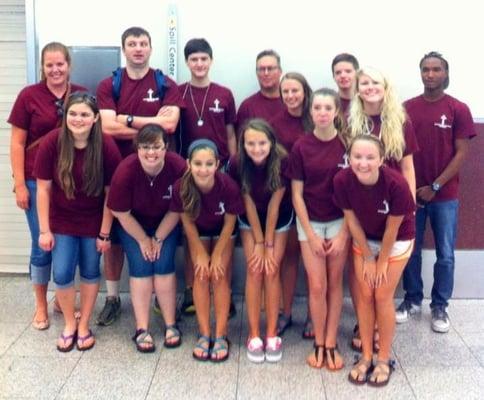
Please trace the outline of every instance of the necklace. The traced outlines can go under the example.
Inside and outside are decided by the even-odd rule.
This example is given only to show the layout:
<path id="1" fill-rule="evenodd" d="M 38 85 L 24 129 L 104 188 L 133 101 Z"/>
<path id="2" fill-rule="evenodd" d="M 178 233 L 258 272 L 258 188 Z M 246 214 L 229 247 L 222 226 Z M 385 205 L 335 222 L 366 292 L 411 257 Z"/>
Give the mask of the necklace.
<path id="1" fill-rule="evenodd" d="M 197 124 L 200 128 L 204 125 L 203 114 L 205 107 L 206 101 L 208 94 L 210 86 L 210 84 L 208 85 L 203 99 L 202 106 L 200 112 L 199 112 L 197 107 L 195 103 L 192 91 L 192 84 L 188 83 L 191 100 L 195 111 L 197 116 Z"/>

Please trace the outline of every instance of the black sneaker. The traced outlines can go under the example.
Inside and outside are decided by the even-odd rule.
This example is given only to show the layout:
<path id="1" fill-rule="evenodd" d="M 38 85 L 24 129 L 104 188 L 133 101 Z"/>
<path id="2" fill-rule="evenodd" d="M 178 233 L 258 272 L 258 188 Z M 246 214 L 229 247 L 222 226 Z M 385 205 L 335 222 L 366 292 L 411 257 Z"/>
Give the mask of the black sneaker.
<path id="1" fill-rule="evenodd" d="M 108 326 L 115 322 L 115 321 L 119 316 L 121 312 L 121 303 L 119 297 L 107 297 L 105 303 L 104 307 L 98 316 L 96 322 L 99 325 L 104 326 Z"/>
<path id="2" fill-rule="evenodd" d="M 184 292 L 184 298 L 183 303 L 181 309 L 183 314 L 188 315 L 194 314 L 195 312 L 195 306 L 193 302 L 193 292 L 191 287 L 187 287 Z"/>

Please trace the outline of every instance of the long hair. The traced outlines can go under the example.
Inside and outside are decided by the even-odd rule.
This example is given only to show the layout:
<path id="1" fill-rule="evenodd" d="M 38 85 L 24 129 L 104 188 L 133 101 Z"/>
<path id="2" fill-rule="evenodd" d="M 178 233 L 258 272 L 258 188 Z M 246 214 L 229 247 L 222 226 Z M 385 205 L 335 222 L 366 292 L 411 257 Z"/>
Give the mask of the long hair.
<path id="1" fill-rule="evenodd" d="M 180 194 L 184 211 L 192 220 L 196 220 L 200 214 L 201 202 L 201 197 L 199 189 L 195 182 L 190 167 L 185 172 L 181 179 Z M 192 160 L 194 154 L 198 151 L 203 149 L 212 151 L 214 157 L 218 162 L 218 151 L 215 143 L 207 139 L 199 139 L 191 144 L 188 150 L 188 163 Z"/>
<path id="2" fill-rule="evenodd" d="M 380 138 L 385 148 L 385 159 L 395 159 L 399 161 L 402 159 L 405 147 L 405 142 L 403 126 L 407 118 L 405 111 L 395 92 L 393 86 L 383 74 L 375 69 L 366 67 L 361 69 L 357 72 L 357 88 L 356 86 L 357 95 L 352 99 L 350 107 L 349 120 L 350 130 L 349 128 L 350 137 L 352 138 L 360 134 L 371 134 L 372 122 L 370 117 L 365 113 L 362 99 L 358 94 L 360 78 L 364 75 L 375 81 L 383 84 L 384 88 L 384 95 L 380 115 L 381 121 Z"/>
<path id="3" fill-rule="evenodd" d="M 322 88 L 313 92 L 310 99 L 310 109 L 312 109 L 313 104 L 315 97 L 320 96 L 328 96 L 332 98 L 337 109 L 337 113 L 333 122 L 338 134 L 339 139 L 343 142 L 346 148 L 350 141 L 348 130 L 348 125 L 346 120 L 343 114 L 341 104 L 341 100 L 339 94 L 335 90 L 328 88 Z"/>
<path id="4" fill-rule="evenodd" d="M 46 78 L 43 66 L 45 61 L 45 56 L 47 52 L 60 52 L 63 54 L 66 61 L 69 66 L 71 66 L 71 56 L 67 47 L 63 44 L 59 42 L 50 42 L 43 47 L 41 53 L 40 72 L 42 81 L 46 81 Z"/>
<path id="5" fill-rule="evenodd" d="M 298 81 L 303 87 L 304 98 L 302 106 L 302 115 L 301 117 L 303 126 L 305 131 L 308 132 L 312 131 L 313 125 L 311 117 L 309 111 L 309 103 L 312 92 L 312 90 L 307 81 L 305 77 L 301 74 L 297 72 L 288 72 L 282 77 L 279 85 L 281 98 L 282 98 L 282 93 L 281 86 L 283 81 L 290 79 Z"/>
<path id="6" fill-rule="evenodd" d="M 259 118 L 256 118 L 246 121 L 242 128 L 238 143 L 238 164 L 241 187 L 242 194 L 249 194 L 252 188 L 252 179 L 256 166 L 245 150 L 245 132 L 250 129 L 264 133 L 271 144 L 270 150 L 265 167 L 266 174 L 265 189 L 271 193 L 274 192 L 282 187 L 281 174 L 281 162 L 283 158 L 287 157 L 287 153 L 283 146 L 278 143 L 273 129 L 270 124 L 263 119 Z"/>
<path id="7" fill-rule="evenodd" d="M 67 118 L 70 107 L 75 104 L 85 104 L 91 109 L 95 116 L 99 114 L 99 110 L 94 97 L 87 93 L 81 93 L 77 92 L 70 95 L 67 101 L 66 110 L 58 140 L 58 151 L 59 155 L 57 165 L 58 175 L 61 187 L 68 199 L 75 199 L 74 194 L 76 190 L 73 174 L 72 172 L 74 163 L 75 152 L 74 139 L 72 134 L 67 125 Z M 99 117 L 91 128 L 86 149 L 84 154 L 83 175 L 83 184 L 82 191 L 89 196 L 100 196 L 103 192 L 104 186 L 103 159 L 102 152 L 103 148 L 101 123 Z"/>

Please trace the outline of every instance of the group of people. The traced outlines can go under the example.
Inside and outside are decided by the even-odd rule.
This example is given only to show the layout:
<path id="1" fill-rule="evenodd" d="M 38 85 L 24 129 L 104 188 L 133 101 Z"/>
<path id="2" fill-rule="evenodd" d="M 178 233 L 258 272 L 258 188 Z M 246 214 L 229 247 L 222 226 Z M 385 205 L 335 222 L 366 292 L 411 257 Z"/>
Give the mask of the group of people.
<path id="1" fill-rule="evenodd" d="M 450 330 L 446 308 L 452 295 L 458 202 L 458 173 L 475 132 L 469 107 L 444 92 L 449 83 L 449 64 L 439 52 L 426 53 L 419 64 L 425 92 L 401 105 L 391 83 L 378 69 L 361 68 L 353 54 L 337 54 L 331 66 L 338 91 L 327 88 L 312 91 L 304 76 L 296 71 L 283 74 L 279 55 L 271 49 L 260 52 L 256 59 L 256 74 L 261 90 L 243 101 L 237 111 L 231 90 L 209 79 L 213 51 L 206 39 L 191 39 L 183 51 L 192 78 L 180 86 L 160 71 L 150 68 L 151 38 L 145 29 L 133 26 L 123 33 L 121 43 L 127 66 L 100 82 L 95 97 L 68 79 L 72 61 L 66 47 L 55 41 L 44 46 L 41 56 L 42 80 L 20 91 L 8 121 L 12 125 L 11 156 L 17 205 L 26 212 L 32 239 L 30 273 L 36 300 L 33 328 L 48 329 L 47 290 L 52 268 L 56 291 L 54 307 L 64 315 L 65 326 L 57 342 L 58 351 L 88 350 L 96 344 L 89 324 L 99 289 L 100 257 L 103 253 L 107 300 L 96 322 L 108 326 L 120 315 L 119 281 L 125 256 L 128 261 L 130 290 L 136 325 L 133 341 L 139 352 L 154 352 L 155 344 L 149 325 L 153 291 L 165 324 L 164 346 L 171 349 L 182 344 L 182 334 L 176 322 L 175 250 L 184 235 L 186 292 L 182 311 L 196 313 L 199 334 L 192 355 L 199 361 L 221 362 L 229 358 L 228 317 L 235 312 L 231 299 L 232 257 L 236 236 L 239 232 L 246 262 L 245 298 L 248 321 L 247 356 L 251 362 L 276 362 L 282 359 L 282 336 L 292 323 L 291 312 L 300 258 L 307 274 L 308 314 L 302 335 L 315 341 L 306 362 L 312 367 L 339 370 L 345 365 L 336 340 L 343 301 L 343 271 L 348 264 L 349 286 L 358 321 L 351 344 L 362 355 L 347 377 L 353 384 L 387 385 L 392 371 L 391 346 L 396 322 L 401 323 L 422 310 L 423 288 L 421 276 L 421 250 L 427 216 L 434 234 L 437 254 L 432 292 L 432 329 L 438 333 Z M 393 296 L 403 273 L 405 298 L 395 311 Z M 80 310 L 76 310 L 75 267 L 80 266 Z M 261 309 L 266 313 L 266 331 L 261 333 Z M 215 322 L 210 322 L 212 297 Z"/>

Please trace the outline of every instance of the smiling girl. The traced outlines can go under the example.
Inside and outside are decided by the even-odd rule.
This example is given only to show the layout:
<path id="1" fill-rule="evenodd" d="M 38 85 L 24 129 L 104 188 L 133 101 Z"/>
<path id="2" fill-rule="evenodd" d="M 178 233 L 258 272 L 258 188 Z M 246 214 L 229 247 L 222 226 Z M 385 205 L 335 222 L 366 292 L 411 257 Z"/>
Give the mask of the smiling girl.
<path id="1" fill-rule="evenodd" d="M 94 347 L 95 340 L 89 327 L 90 316 L 95 303 L 99 287 L 100 273 L 99 263 L 100 254 L 109 248 L 112 216 L 105 204 L 105 197 L 108 192 L 111 178 L 120 160 L 120 155 L 114 142 L 102 134 L 97 104 L 91 94 L 73 93 L 67 100 L 65 117 L 61 128 L 53 131 L 42 141 L 37 156 L 34 171 L 37 181 L 37 197 L 40 229 L 39 246 L 45 251 L 52 251 L 54 281 L 56 285 L 56 293 L 65 321 L 65 326 L 57 344 L 57 349 L 62 352 L 69 352 L 77 341 L 77 348 L 82 351 Z M 81 307 L 81 316 L 78 324 L 74 315 L 75 295 L 74 278 L 77 264 L 79 266 L 81 281 L 80 289 Z"/>
<path id="2" fill-rule="evenodd" d="M 387 384 L 390 378 L 392 366 L 390 359 L 391 347 L 395 326 L 395 313 L 393 299 L 395 290 L 412 250 L 415 233 L 414 211 L 415 203 L 407 182 L 398 172 L 384 165 L 385 153 L 383 145 L 379 139 L 372 135 L 359 135 L 354 138 L 349 147 L 350 161 L 351 168 L 339 172 L 334 179 L 334 202 L 343 210 L 353 240 L 354 268 L 356 283 L 356 306 L 362 344 L 362 357 L 349 374 L 349 381 L 358 385 L 368 382 L 372 386 L 382 386 Z M 380 333 L 380 347 L 377 354 L 377 361 L 372 373 L 373 341 L 376 322 Z"/>
<path id="3" fill-rule="evenodd" d="M 243 203 L 238 186 L 229 176 L 218 171 L 220 161 L 216 144 L 209 139 L 197 139 L 189 146 L 187 152 L 188 169 L 181 180 L 175 184 L 170 209 L 180 214 L 188 244 L 190 260 L 194 267 L 195 275 L 193 290 L 195 308 L 199 329 L 199 336 L 192 356 L 199 361 L 223 362 L 229 357 L 229 342 L 227 338 L 227 324 L 230 302 L 230 284 L 227 272 L 232 257 L 235 235 L 236 216 L 244 211 Z M 211 340 L 210 319 L 210 308 L 211 304 L 210 285 L 213 289 L 215 317 L 215 338 Z"/>

